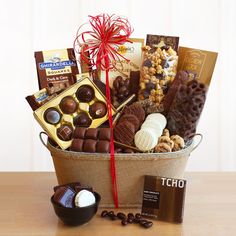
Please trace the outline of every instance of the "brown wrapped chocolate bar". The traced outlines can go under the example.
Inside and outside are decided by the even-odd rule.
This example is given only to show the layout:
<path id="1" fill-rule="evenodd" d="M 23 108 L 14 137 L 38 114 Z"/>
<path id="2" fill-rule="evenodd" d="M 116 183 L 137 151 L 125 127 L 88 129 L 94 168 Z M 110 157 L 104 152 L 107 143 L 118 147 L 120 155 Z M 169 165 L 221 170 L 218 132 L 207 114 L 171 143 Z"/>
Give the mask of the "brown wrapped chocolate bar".
<path id="1" fill-rule="evenodd" d="M 74 51 L 71 47 L 67 49 L 55 50 L 43 51 L 35 52 L 35 57 L 38 77 L 39 87 L 40 89 L 47 88 L 49 94 L 58 93 L 62 91 L 68 87 L 76 82 L 75 75 L 79 73 L 75 57 Z"/>
<path id="2" fill-rule="evenodd" d="M 178 58 L 177 52 L 178 46 L 178 37 L 163 36 L 147 35 L 147 46 L 143 46 L 143 60 L 141 68 L 140 87 L 139 96 L 139 100 L 143 100 L 148 99 L 155 104 L 156 107 L 160 107 L 162 103 L 164 97 L 168 90 L 171 83 L 174 79 L 176 74 Z"/>

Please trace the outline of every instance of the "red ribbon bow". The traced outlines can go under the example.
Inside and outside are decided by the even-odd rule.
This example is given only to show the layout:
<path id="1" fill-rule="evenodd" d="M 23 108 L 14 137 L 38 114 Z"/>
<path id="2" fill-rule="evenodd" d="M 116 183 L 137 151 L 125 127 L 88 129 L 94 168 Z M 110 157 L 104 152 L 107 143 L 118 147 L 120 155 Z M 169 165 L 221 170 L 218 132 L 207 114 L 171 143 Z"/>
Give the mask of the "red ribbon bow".
<path id="1" fill-rule="evenodd" d="M 89 16 L 89 24 L 92 29 L 82 32 L 81 33 L 82 27 L 86 25 L 84 24 L 78 29 L 75 41 L 74 42 L 74 48 L 76 53 L 80 54 L 80 60 L 98 69 L 105 70 L 106 72 L 106 91 L 108 114 L 109 125 L 111 129 L 110 150 L 110 161 L 112 184 L 113 197 L 116 209 L 118 207 L 118 197 L 116 177 L 115 159 L 114 150 L 114 141 L 112 125 L 112 108 L 110 92 L 109 79 L 109 70 L 114 68 L 114 62 L 123 59 L 128 60 L 121 55 L 118 51 L 119 46 L 125 44 L 123 43 L 130 42 L 129 38 L 132 32 L 133 31 L 129 22 L 127 19 L 115 15 L 101 14 L 96 16 Z"/>

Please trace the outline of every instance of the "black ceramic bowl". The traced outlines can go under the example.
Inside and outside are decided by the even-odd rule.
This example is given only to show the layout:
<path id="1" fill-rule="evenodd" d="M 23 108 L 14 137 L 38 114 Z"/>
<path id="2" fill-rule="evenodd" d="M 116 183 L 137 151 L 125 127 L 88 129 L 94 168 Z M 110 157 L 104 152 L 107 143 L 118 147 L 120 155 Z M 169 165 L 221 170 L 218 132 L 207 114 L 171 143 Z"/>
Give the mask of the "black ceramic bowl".
<path id="1" fill-rule="evenodd" d="M 68 225 L 78 226 L 86 223 L 90 220 L 91 220 L 94 215 L 96 214 L 101 197 L 98 193 L 94 192 L 95 200 L 96 198 L 96 203 L 92 205 L 86 207 L 82 207 L 68 208 L 62 206 L 58 204 L 54 201 L 53 196 L 51 198 L 51 202 L 54 208 L 54 210 L 56 214 L 62 222 Z"/>

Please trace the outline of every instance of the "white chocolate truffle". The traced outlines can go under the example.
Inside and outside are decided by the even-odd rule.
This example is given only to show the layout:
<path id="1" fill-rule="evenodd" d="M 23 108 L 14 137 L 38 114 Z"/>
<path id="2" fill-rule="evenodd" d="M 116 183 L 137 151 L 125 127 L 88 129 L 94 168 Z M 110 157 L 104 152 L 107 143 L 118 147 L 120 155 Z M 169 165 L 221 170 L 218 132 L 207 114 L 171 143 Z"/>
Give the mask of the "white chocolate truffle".
<path id="1" fill-rule="evenodd" d="M 84 207 L 88 206 L 93 205 L 96 201 L 94 194 L 92 192 L 85 190 L 81 190 L 80 193 L 79 191 L 75 197 L 75 205 L 78 207 Z"/>

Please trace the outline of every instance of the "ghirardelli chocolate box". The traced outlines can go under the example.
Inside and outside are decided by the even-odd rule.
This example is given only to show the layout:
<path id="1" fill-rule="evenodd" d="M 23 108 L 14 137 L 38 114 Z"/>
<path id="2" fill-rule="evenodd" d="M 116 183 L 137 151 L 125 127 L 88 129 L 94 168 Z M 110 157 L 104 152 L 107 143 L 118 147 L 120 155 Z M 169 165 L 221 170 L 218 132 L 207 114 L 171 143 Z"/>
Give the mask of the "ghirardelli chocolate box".
<path id="1" fill-rule="evenodd" d="M 61 92 L 59 91 L 63 90 L 76 82 L 75 75 L 79 73 L 76 61 L 75 56 L 74 50 L 71 48 L 67 48 L 69 49 L 64 49 L 44 51 L 35 52 L 35 55 L 39 85 L 39 89 L 48 88 L 54 93 Z"/>
<path id="2" fill-rule="evenodd" d="M 186 180 L 180 179 L 176 179 L 165 177 L 145 176 L 143 196 L 142 211 L 142 215 L 145 216 L 155 218 L 159 220 L 164 221 L 179 223 L 183 221 L 184 204 L 186 185 Z"/>

